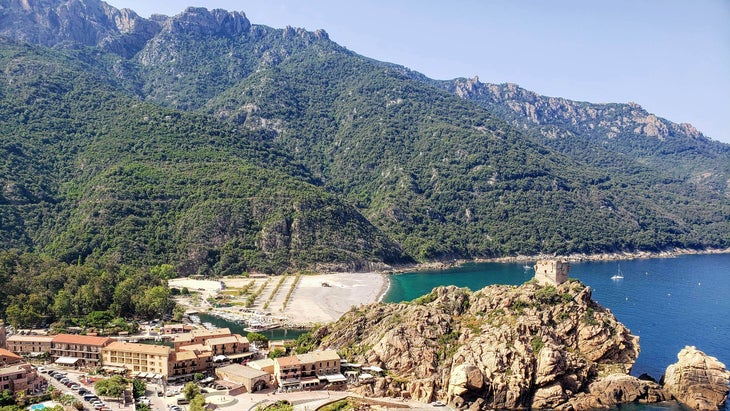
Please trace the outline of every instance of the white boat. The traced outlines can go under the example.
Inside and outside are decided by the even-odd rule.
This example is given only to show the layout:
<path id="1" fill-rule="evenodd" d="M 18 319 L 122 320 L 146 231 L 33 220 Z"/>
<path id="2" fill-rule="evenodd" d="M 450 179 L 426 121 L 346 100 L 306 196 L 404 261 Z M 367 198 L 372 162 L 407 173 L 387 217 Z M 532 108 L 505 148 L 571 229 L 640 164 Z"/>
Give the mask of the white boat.
<path id="1" fill-rule="evenodd" d="M 620 270 L 620 266 L 619 264 L 617 273 L 611 277 L 611 280 L 617 281 L 623 279 L 624 279 L 624 277 Z"/>

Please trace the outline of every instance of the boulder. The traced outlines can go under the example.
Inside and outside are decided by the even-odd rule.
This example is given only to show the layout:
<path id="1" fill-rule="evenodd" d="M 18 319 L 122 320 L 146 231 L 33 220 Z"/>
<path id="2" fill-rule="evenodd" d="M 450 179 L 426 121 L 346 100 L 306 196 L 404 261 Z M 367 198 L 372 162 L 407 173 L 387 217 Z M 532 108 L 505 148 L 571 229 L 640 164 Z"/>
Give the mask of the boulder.
<path id="1" fill-rule="evenodd" d="M 456 395 L 460 396 L 469 391 L 477 391 L 482 389 L 484 385 L 484 377 L 478 367 L 466 364 L 461 364 L 453 369 L 450 377 L 448 391 L 450 395 Z"/>
<path id="2" fill-rule="evenodd" d="M 687 346 L 678 353 L 678 362 L 667 367 L 663 380 L 664 388 L 675 396 L 677 400 L 689 407 L 699 410 L 716 410 L 726 401 L 728 394 L 728 385 L 730 381 L 730 374 L 725 365 L 713 357 L 709 356 L 692 346 Z"/>

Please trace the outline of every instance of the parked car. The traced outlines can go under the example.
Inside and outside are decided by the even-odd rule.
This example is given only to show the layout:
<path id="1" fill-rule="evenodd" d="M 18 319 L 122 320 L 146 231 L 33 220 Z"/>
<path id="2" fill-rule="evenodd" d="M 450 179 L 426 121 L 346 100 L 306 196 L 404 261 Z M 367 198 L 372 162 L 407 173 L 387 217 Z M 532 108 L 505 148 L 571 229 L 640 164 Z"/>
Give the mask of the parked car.
<path id="1" fill-rule="evenodd" d="M 442 407 L 446 405 L 442 402 L 440 401 L 434 401 L 429 404 L 435 407 Z"/>

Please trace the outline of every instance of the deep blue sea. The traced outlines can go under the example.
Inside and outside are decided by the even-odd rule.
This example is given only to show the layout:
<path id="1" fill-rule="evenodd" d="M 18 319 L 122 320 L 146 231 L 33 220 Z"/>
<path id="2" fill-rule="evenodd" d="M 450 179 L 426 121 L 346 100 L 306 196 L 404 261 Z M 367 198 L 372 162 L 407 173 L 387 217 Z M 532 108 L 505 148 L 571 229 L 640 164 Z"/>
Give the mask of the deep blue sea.
<path id="1" fill-rule="evenodd" d="M 671 258 L 641 259 L 624 261 L 572 263 L 569 277 L 578 279 L 593 289 L 593 299 L 608 309 L 640 339 L 641 352 L 632 371 L 632 375 L 649 374 L 658 380 L 668 365 L 676 361 L 678 352 L 686 345 L 693 345 L 709 355 L 716 357 L 726 365 L 730 365 L 730 254 L 690 255 Z M 429 292 L 438 285 L 454 285 L 477 290 L 491 284 L 505 284 L 518 285 L 532 278 L 533 270 L 524 268 L 524 264 L 471 263 L 452 269 L 399 274 L 391 277 L 390 288 L 384 299 L 387 303 L 411 300 Z M 621 281 L 610 279 L 620 269 L 624 277 Z"/>

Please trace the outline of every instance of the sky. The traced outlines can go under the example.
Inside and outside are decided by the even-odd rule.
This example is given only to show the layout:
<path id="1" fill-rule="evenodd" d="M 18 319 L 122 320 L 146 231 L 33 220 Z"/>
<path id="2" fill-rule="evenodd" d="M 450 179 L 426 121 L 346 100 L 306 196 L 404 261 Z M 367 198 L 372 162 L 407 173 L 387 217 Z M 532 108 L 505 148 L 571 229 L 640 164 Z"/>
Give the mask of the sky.
<path id="1" fill-rule="evenodd" d="M 478 76 L 482 83 L 514 83 L 543 95 L 600 103 L 638 103 L 648 111 L 677 123 L 690 123 L 710 138 L 730 144 L 730 0 L 549 0 L 357 0 L 104 0 L 116 8 L 130 8 L 145 18 L 154 13 L 174 16 L 190 5 L 244 12 L 251 22 L 277 28 L 302 27 L 308 30 L 324 29 L 333 41 L 361 55 L 402 65 L 436 79 Z"/>

